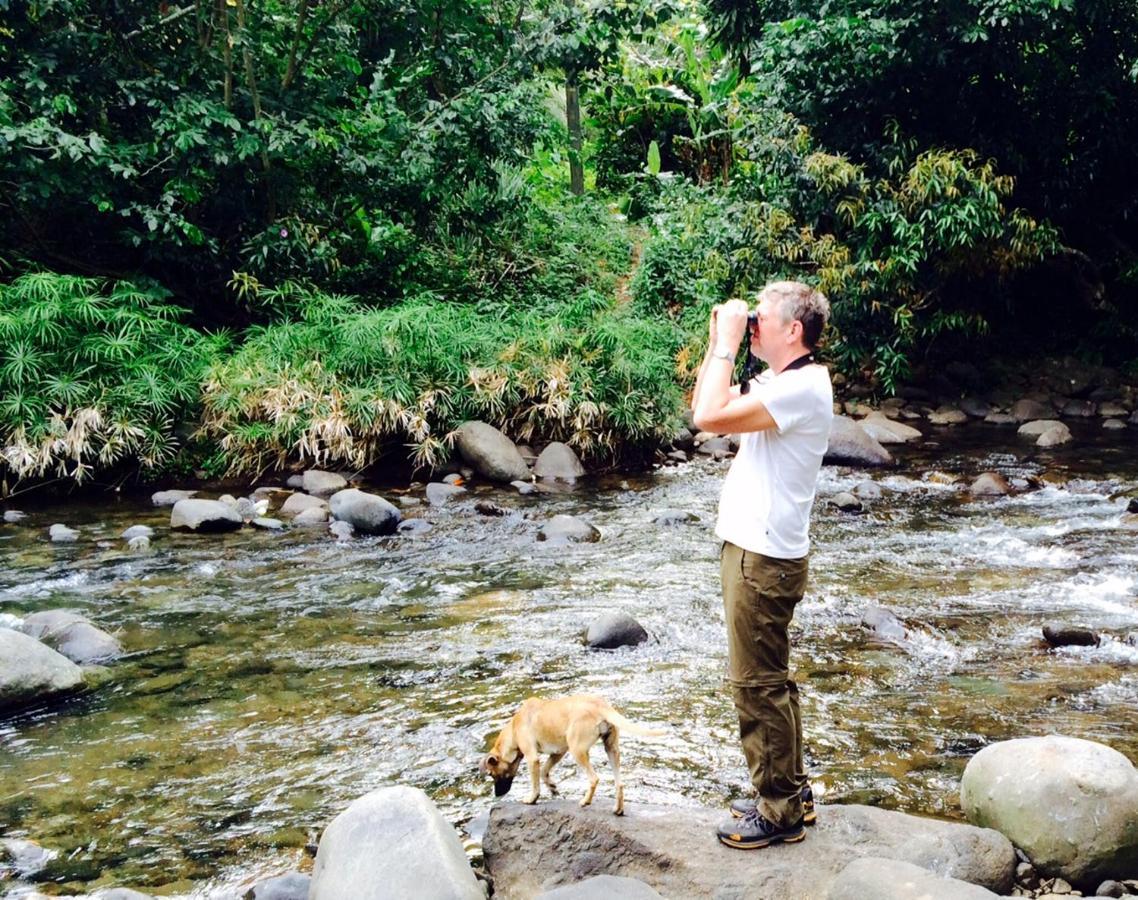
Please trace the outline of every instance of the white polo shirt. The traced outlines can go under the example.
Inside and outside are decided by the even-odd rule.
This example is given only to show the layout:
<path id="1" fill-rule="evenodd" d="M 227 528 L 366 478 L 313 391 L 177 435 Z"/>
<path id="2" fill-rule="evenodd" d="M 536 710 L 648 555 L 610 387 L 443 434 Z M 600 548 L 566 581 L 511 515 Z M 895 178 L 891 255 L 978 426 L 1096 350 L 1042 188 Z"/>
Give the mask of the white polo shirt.
<path id="1" fill-rule="evenodd" d="M 754 380 L 750 391 L 759 397 L 777 425 L 772 429 L 741 434 L 741 446 L 726 476 L 720 499 L 716 536 L 746 550 L 781 559 L 799 559 L 809 552 L 809 519 L 815 495 L 817 476 L 827 447 L 833 416 L 833 395 L 829 371 L 822 365 L 811 364 L 775 375 L 768 369 Z"/>

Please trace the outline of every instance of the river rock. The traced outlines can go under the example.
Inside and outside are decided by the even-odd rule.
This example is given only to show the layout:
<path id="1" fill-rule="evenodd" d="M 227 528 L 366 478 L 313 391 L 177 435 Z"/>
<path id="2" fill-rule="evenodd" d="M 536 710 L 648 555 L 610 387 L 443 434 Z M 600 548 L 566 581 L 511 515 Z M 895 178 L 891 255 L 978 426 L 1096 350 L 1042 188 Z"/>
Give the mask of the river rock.
<path id="1" fill-rule="evenodd" d="M 1021 425 L 1017 432 L 1018 435 L 1028 437 L 1036 437 L 1053 428 L 1064 425 L 1061 421 L 1053 419 L 1043 419 L 1041 420 L 1034 420 Z"/>
<path id="2" fill-rule="evenodd" d="M 693 432 L 685 426 L 680 426 L 673 435 L 671 441 L 672 448 L 676 450 L 689 452 L 693 450 L 695 445 Z"/>
<path id="3" fill-rule="evenodd" d="M 893 461 L 891 454 L 877 441 L 868 434 L 861 424 L 846 416 L 835 416 L 833 422 L 824 462 L 829 463 L 841 463 L 873 466 L 890 465 Z"/>
<path id="4" fill-rule="evenodd" d="M 852 493 L 848 492 L 841 492 L 831 497 L 829 501 L 831 505 L 844 512 L 862 512 L 864 508 L 862 501 Z"/>
<path id="5" fill-rule="evenodd" d="M 1128 500 L 1127 505 L 1127 512 L 1133 514 L 1138 514 L 1138 497 L 1133 497 Z"/>
<path id="6" fill-rule="evenodd" d="M 489 480 L 504 483 L 530 478 L 530 470 L 513 442 L 500 431 L 487 423 L 478 421 L 466 421 L 455 431 L 455 444 L 461 457 L 480 475 Z"/>
<path id="7" fill-rule="evenodd" d="M 346 541 L 351 539 L 354 534 L 354 528 L 350 523 L 336 520 L 329 523 L 329 532 L 339 541 Z"/>
<path id="8" fill-rule="evenodd" d="M 1000 896 L 983 887 L 960 880 L 937 875 L 922 867 L 903 861 L 863 856 L 847 865 L 832 883 L 826 896 L 827 900 L 913 900 L 920 898 L 931 900 L 983 900 Z"/>
<path id="9" fill-rule="evenodd" d="M 465 488 L 458 485 L 437 482 L 426 485 L 425 492 L 428 504 L 434 506 L 444 506 L 467 492 Z"/>
<path id="10" fill-rule="evenodd" d="M 276 531 L 283 530 L 285 526 L 284 522 L 278 519 L 269 517 L 259 517 L 251 519 L 250 524 L 254 527 L 263 530 Z"/>
<path id="11" fill-rule="evenodd" d="M 1087 418 L 1095 416 L 1097 411 L 1096 404 L 1088 400 L 1070 400 L 1061 408 L 1061 415 L 1068 417 L 1076 417 Z"/>
<path id="12" fill-rule="evenodd" d="M 49 527 L 49 539 L 55 543 L 71 543 L 77 541 L 79 536 L 79 531 L 57 522 Z"/>
<path id="13" fill-rule="evenodd" d="M 376 790 L 356 800 L 330 823 L 321 838 L 313 870 L 309 900 L 388 900 L 392 898 L 415 898 L 419 900 L 484 900 L 484 894 L 468 863 L 458 835 L 422 790 L 396 785 Z"/>
<path id="14" fill-rule="evenodd" d="M 323 525 L 328 522 L 329 515 L 326 507 L 309 507 L 302 510 L 293 517 L 292 524 L 299 527 L 316 526 Z"/>
<path id="15" fill-rule="evenodd" d="M 234 507 L 237 512 L 245 522 L 251 522 L 260 517 L 263 517 L 269 508 L 270 502 L 268 498 L 254 499 L 250 497 L 241 497 L 236 500 Z"/>
<path id="16" fill-rule="evenodd" d="M 27 514 L 19 510 L 5 510 L 3 516 L 3 522 L 10 524 L 16 524 L 27 518 Z"/>
<path id="17" fill-rule="evenodd" d="M 1039 435 L 1036 444 L 1039 447 L 1045 448 L 1062 445 L 1068 443 L 1072 440 L 1072 435 L 1068 427 L 1064 424 L 1060 423 L 1057 427 L 1050 428 Z"/>
<path id="18" fill-rule="evenodd" d="M 127 540 L 127 546 L 128 550 L 136 552 L 141 552 L 149 549 L 151 545 L 151 539 L 144 535 L 138 535 Z"/>
<path id="19" fill-rule="evenodd" d="M 1013 416 L 1007 413 L 999 412 L 992 412 L 985 417 L 984 421 L 989 424 L 1004 425 L 1008 425 L 1017 424 L 1018 420 Z"/>
<path id="20" fill-rule="evenodd" d="M 124 530 L 120 536 L 124 540 L 129 542 L 136 537 L 144 537 L 149 538 L 153 536 L 154 530 L 152 527 L 144 525 L 133 525 Z"/>
<path id="21" fill-rule="evenodd" d="M 613 816 L 604 802 L 583 809 L 571 800 L 551 800 L 532 805 L 499 802 L 492 808 L 489 828 L 482 842 L 486 864 L 495 886 L 495 900 L 528 900 L 546 890 L 603 874 L 641 879 L 667 898 L 822 898 L 846 865 L 863 856 L 895 859 L 921 866 L 937 875 L 970 881 L 1001 894 L 1011 889 L 1016 857 L 1011 843 L 995 831 L 857 805 L 828 806 L 804 842 L 757 852 L 742 852 L 720 845 L 713 834 L 726 815 L 723 809 L 626 804 L 625 816 Z"/>
<path id="22" fill-rule="evenodd" d="M 303 490 L 303 486 L 304 482 L 303 475 L 299 474 L 292 474 L 286 480 L 286 487 L 295 490 L 299 491 Z"/>
<path id="23" fill-rule="evenodd" d="M 118 640 L 80 615 L 66 610 L 48 610 L 30 614 L 24 619 L 21 629 L 25 634 L 42 642 L 79 665 L 88 665 L 112 660 L 122 654 L 122 648 Z"/>
<path id="24" fill-rule="evenodd" d="M 713 436 L 699 443 L 695 452 L 702 455 L 710 456 L 715 459 L 723 459 L 731 454 L 731 443 L 728 437 L 724 436 Z"/>
<path id="25" fill-rule="evenodd" d="M 431 531 L 433 527 L 431 523 L 424 519 L 420 518 L 412 518 L 401 521 L 397 527 L 397 533 L 404 535 L 414 537 Z"/>
<path id="26" fill-rule="evenodd" d="M 945 405 L 928 414 L 928 420 L 935 425 L 953 425 L 962 424 L 968 420 L 968 415 L 963 411 L 953 406 Z"/>
<path id="27" fill-rule="evenodd" d="M 233 507 L 217 500 L 195 499 L 185 499 L 177 502 L 171 510 L 170 529 L 185 530 L 200 533 L 219 533 L 237 530 L 243 525 L 243 520 Z"/>
<path id="28" fill-rule="evenodd" d="M 58 855 L 58 851 L 46 849 L 34 841 L 18 838 L 0 839 L 0 860 L 6 863 L 22 877 L 27 878 L 35 875 L 43 870 Z M 0 881 L 4 878 L 0 868 Z"/>
<path id="29" fill-rule="evenodd" d="M 904 643 L 907 638 L 907 629 L 901 621 L 892 611 L 880 606 L 874 606 L 863 611 L 860 618 L 860 624 L 871 632 L 874 639 L 888 643 Z"/>
<path id="30" fill-rule="evenodd" d="M 167 490 L 154 493 L 151 498 L 152 505 L 159 507 L 173 506 L 177 503 L 182 500 L 193 498 L 198 492 L 194 490 Z"/>
<path id="31" fill-rule="evenodd" d="M 537 540 L 558 543 L 596 542 L 600 540 L 601 535 L 599 530 L 589 523 L 577 517 L 568 515 L 557 515 L 541 526 L 537 536 Z"/>
<path id="32" fill-rule="evenodd" d="M 268 879 L 256 884 L 242 895 L 242 900 L 308 900 L 311 883 L 310 876 L 297 872 L 287 874 Z"/>
<path id="33" fill-rule="evenodd" d="M 624 646 L 634 646 L 648 640 L 648 633 L 638 621 L 626 613 L 620 612 L 610 612 L 601 616 L 590 624 L 586 632 L 585 641 L 589 649 L 614 649 Z"/>
<path id="34" fill-rule="evenodd" d="M 518 491 L 519 494 L 525 495 L 537 492 L 537 486 L 531 481 L 516 480 L 509 483 Z"/>
<path id="35" fill-rule="evenodd" d="M 1129 414 L 1130 410 L 1125 406 L 1118 402 L 1113 400 L 1109 400 L 1100 404 L 1098 408 L 1098 413 L 1100 417 L 1109 418 L 1124 418 Z"/>
<path id="36" fill-rule="evenodd" d="M 533 472 L 535 476 L 542 479 L 572 482 L 586 474 L 585 470 L 573 449 L 566 444 L 554 441 L 545 447 L 534 464 Z"/>
<path id="37" fill-rule="evenodd" d="M 401 520 L 401 515 L 398 509 L 382 497 L 356 489 L 347 489 L 334 494 L 329 501 L 331 511 L 337 520 L 349 522 L 361 534 L 385 535 L 393 534 Z"/>
<path id="38" fill-rule="evenodd" d="M 479 500 L 475 502 L 474 509 L 478 514 L 489 517 L 501 517 L 508 514 L 509 510 L 502 506 L 492 501 L 486 500 Z"/>
<path id="39" fill-rule="evenodd" d="M 1126 423 L 1119 419 L 1111 418 L 1103 420 L 1102 428 L 1106 430 L 1125 430 L 1127 427 Z"/>
<path id="40" fill-rule="evenodd" d="M 578 882 L 541 893 L 534 900 L 663 900 L 662 896 L 642 881 L 637 879 L 610 875 L 600 875 Z"/>
<path id="41" fill-rule="evenodd" d="M 889 444 L 906 443 L 923 438 L 922 432 L 915 428 L 892 420 L 880 412 L 874 412 L 859 423 L 865 432 L 881 444 Z"/>
<path id="42" fill-rule="evenodd" d="M 1005 496 L 1012 493 L 1012 487 L 1002 474 L 990 471 L 982 473 L 970 484 L 968 489 L 969 493 L 975 496 Z"/>
<path id="43" fill-rule="evenodd" d="M 1099 897 L 1121 898 L 1129 893 L 1124 885 L 1118 881 L 1108 879 L 1100 884 L 1095 891 L 1094 896 Z"/>
<path id="44" fill-rule="evenodd" d="M 81 669 L 71 660 L 30 636 L 3 627 L 0 631 L 0 708 L 28 703 L 47 696 L 72 691 L 82 686 L 83 678 Z"/>
<path id="45" fill-rule="evenodd" d="M 1035 399 L 1024 398 L 1015 402 L 1011 408 L 1010 414 L 1017 422 L 1026 422 L 1039 419 L 1044 419 L 1055 413 L 1050 404 L 1045 404 Z"/>
<path id="46" fill-rule="evenodd" d="M 983 420 L 993 412 L 991 405 L 986 401 L 982 399 L 974 397 L 966 397 L 960 401 L 959 407 L 969 417 Z"/>
<path id="47" fill-rule="evenodd" d="M 883 489 L 876 482 L 867 479 L 862 481 L 854 488 L 853 493 L 856 497 L 864 501 L 874 501 L 880 499 L 883 495 Z"/>
<path id="48" fill-rule="evenodd" d="M 328 505 L 327 501 L 304 493 L 294 493 L 286 499 L 280 510 L 280 514 L 284 516 L 294 516 L 308 509 L 315 508 L 327 509 Z"/>
<path id="49" fill-rule="evenodd" d="M 1043 626 L 1042 632 L 1044 639 L 1051 647 L 1074 646 L 1097 646 L 1101 643 L 1099 635 L 1088 629 L 1048 625 Z"/>
<path id="50" fill-rule="evenodd" d="M 348 483 L 344 476 L 335 473 L 319 470 L 307 470 L 303 473 L 301 482 L 303 491 L 307 494 L 314 496 L 328 496 L 345 488 Z"/>
<path id="51" fill-rule="evenodd" d="M 116 888 L 106 888 L 100 889 L 91 894 L 89 900 L 155 900 L 154 895 L 147 894 L 128 888 L 114 887 Z"/>
<path id="52" fill-rule="evenodd" d="M 653 519 L 653 524 L 666 527 L 670 527 L 690 523 L 698 522 L 699 518 L 696 514 L 690 511 L 677 509 L 665 509 L 658 512 Z"/>
<path id="53" fill-rule="evenodd" d="M 221 495 L 217 499 L 218 501 L 236 509 L 238 501 L 236 497 L 231 494 L 226 493 Z"/>
<path id="54" fill-rule="evenodd" d="M 997 829 L 1025 852 L 1042 875 L 1061 877 L 1086 890 L 1107 878 L 1123 879 L 1138 872 L 1138 773 L 1126 756 L 1103 744 L 1069 737 L 1051 736 L 1008 740 L 985 747 L 968 763 L 961 780 L 961 805 L 970 822 Z"/>

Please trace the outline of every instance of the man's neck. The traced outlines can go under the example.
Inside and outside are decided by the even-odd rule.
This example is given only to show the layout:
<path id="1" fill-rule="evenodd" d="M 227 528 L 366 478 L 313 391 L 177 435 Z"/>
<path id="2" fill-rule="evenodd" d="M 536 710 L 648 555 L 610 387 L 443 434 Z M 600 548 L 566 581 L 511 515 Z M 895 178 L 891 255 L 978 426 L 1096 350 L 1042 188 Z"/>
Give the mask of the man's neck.
<path id="1" fill-rule="evenodd" d="M 787 348 L 785 352 L 779 354 L 779 356 L 768 361 L 769 367 L 776 375 L 786 371 L 788 366 L 790 366 L 798 360 L 812 355 L 812 351 L 808 348 L 801 344 L 796 346 Z"/>

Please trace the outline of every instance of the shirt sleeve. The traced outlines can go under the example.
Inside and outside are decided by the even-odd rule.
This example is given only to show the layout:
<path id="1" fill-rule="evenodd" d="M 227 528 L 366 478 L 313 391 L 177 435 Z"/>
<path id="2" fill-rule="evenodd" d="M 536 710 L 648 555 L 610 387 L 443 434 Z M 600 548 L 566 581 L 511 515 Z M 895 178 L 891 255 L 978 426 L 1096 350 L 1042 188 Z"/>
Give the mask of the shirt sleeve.
<path id="1" fill-rule="evenodd" d="M 760 385 L 757 391 L 759 398 L 775 422 L 777 431 L 781 434 L 794 429 L 810 416 L 813 406 L 809 379 L 800 377 L 787 377 L 783 375 Z"/>

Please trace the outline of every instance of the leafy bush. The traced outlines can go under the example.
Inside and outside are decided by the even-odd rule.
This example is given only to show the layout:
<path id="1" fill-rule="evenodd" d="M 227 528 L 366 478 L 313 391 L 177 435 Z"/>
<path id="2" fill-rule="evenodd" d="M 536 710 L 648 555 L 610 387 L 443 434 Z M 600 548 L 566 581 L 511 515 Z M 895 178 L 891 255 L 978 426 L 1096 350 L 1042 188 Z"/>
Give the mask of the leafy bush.
<path id="1" fill-rule="evenodd" d="M 682 401 L 672 367 L 679 334 L 666 319 L 639 316 L 632 307 L 587 289 L 558 309 L 491 307 L 447 304 L 428 294 L 385 309 L 361 311 L 354 299 L 289 286 L 286 291 L 302 310 L 301 319 L 254 329 L 238 352 L 213 367 L 204 385 L 203 435 L 217 441 L 228 456 L 233 472 L 255 472 L 299 458 L 309 463 L 366 466 L 397 443 L 411 444 L 415 465 L 434 467 L 448 456 L 448 432 L 469 417 L 490 421 L 522 441 L 563 440 L 587 456 L 608 460 L 660 439 L 674 428 Z"/>
<path id="2" fill-rule="evenodd" d="M 129 459 L 151 469 L 169 460 L 177 449 L 174 428 L 196 408 L 201 376 L 227 343 L 226 335 L 205 335 L 178 322 L 185 311 L 167 302 L 167 292 L 150 284 L 114 283 L 50 273 L 35 273 L 0 286 L 0 444 L 4 448 L 0 466 L 19 479 L 52 475 L 83 481 L 95 470 Z"/>

